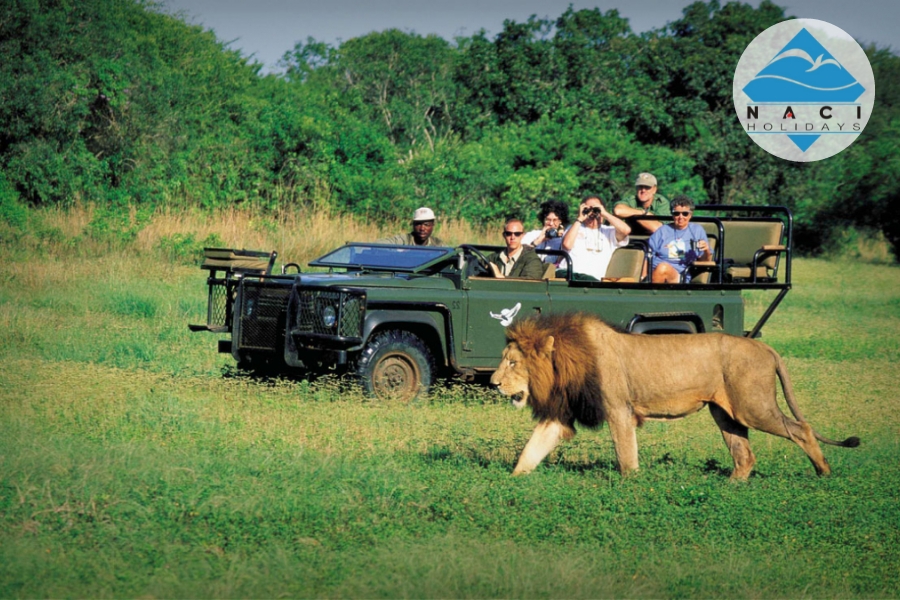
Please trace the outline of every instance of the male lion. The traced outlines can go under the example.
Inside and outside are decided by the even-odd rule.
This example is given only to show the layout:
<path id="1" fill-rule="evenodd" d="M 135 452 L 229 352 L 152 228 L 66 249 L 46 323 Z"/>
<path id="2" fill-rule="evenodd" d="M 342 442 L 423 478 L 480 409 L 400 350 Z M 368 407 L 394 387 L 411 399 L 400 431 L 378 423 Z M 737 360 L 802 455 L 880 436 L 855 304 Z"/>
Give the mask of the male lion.
<path id="1" fill-rule="evenodd" d="M 636 429 L 646 419 L 676 419 L 689 415 L 708 405 L 734 460 L 733 480 L 746 480 L 756 462 L 748 441 L 748 427 L 793 440 L 806 452 L 819 475 L 830 474 L 830 468 L 816 440 L 843 447 L 858 447 L 859 439 L 853 436 L 839 443 L 817 434 L 802 416 L 795 402 L 792 386 L 781 357 L 772 348 L 756 340 L 723 334 L 672 335 L 642 335 L 621 333 L 592 315 L 580 313 L 530 317 L 507 328 L 508 343 L 491 381 L 520 408 L 528 404 L 539 421 L 512 474 L 530 473 L 562 440 L 574 436 L 576 422 L 592 429 L 608 421 L 620 471 L 623 475 L 638 468 Z M 780 378 L 787 403 L 797 420 L 792 420 L 781 412 L 776 401 L 775 373 Z M 654 359 L 677 358 L 679 366 L 668 368 L 648 368 Z"/>

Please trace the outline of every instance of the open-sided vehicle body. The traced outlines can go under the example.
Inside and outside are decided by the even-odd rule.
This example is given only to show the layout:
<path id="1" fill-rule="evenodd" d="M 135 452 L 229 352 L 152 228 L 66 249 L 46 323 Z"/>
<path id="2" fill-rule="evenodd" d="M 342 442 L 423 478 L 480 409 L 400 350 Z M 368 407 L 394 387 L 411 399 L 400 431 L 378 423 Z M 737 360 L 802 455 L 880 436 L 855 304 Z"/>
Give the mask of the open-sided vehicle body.
<path id="1" fill-rule="evenodd" d="M 543 279 L 496 279 L 488 275 L 486 254 L 501 248 L 489 246 L 427 247 L 350 243 L 309 263 L 317 272 L 300 272 L 296 264 L 285 265 L 279 274 L 271 273 L 276 254 L 209 248 L 203 268 L 209 271 L 207 323 L 190 328 L 230 334 L 230 339 L 219 339 L 219 351 L 231 353 L 241 367 L 321 371 L 335 368 L 354 372 L 366 390 L 376 395 L 410 398 L 427 389 L 436 376 L 456 374 L 469 379 L 495 369 L 506 342 L 505 328 L 517 319 L 536 313 L 579 311 L 593 312 L 608 322 L 635 333 L 694 333 L 716 331 L 755 337 L 790 288 L 791 215 L 785 208 L 701 206 L 710 216 L 694 218 L 707 230 L 716 260 L 696 265 L 692 283 L 658 285 L 641 278 L 647 255 L 643 239 L 615 252 L 605 281 L 584 281 L 572 276 L 571 265 L 562 271 L 549 266 Z M 745 331 L 742 289 L 773 289 L 774 299 L 755 325 Z M 564 258 L 566 253 L 548 251 L 549 259 Z"/>

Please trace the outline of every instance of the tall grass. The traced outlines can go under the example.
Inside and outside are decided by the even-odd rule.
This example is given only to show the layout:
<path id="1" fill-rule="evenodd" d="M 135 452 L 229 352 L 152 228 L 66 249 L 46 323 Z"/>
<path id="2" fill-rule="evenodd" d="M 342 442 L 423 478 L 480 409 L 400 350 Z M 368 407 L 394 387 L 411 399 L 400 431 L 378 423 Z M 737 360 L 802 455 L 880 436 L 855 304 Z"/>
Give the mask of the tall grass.
<path id="1" fill-rule="evenodd" d="M 650 422 L 639 433 L 641 470 L 628 480 L 618 476 L 608 432 L 579 431 L 529 477 L 508 476 L 534 424 L 484 387 L 447 383 L 417 405 L 372 402 L 328 377 L 314 381 L 260 380 L 235 375 L 230 357 L 215 353 L 215 335 L 189 333 L 185 323 L 203 319 L 204 274 L 188 261 L 173 260 L 162 241 L 180 235 L 191 248 L 216 235 L 225 245 L 278 249 L 284 259 L 302 262 L 330 248 L 328 234 L 301 230 L 309 222 L 372 239 L 404 227 L 402 222 L 381 229 L 361 221 L 295 216 L 264 226 L 250 213 L 156 214 L 128 242 L 85 237 L 87 213 L 48 213 L 30 233 L 0 242 L 0 327 L 5 334 L 0 360 L 0 597 L 814 597 L 895 598 L 900 596 L 900 484 L 897 374 L 900 273 L 895 267 L 797 260 L 794 288 L 764 331 L 764 339 L 786 357 L 801 406 L 814 427 L 829 437 L 862 436 L 859 450 L 824 448 L 835 474 L 818 479 L 802 452 L 791 442 L 763 434 L 750 434 L 758 465 L 747 484 L 729 483 L 730 457 L 712 420 L 706 413 L 673 423 Z M 451 223 L 438 234 L 452 242 L 490 240 L 491 234 Z M 762 311 L 762 299 L 750 294 L 747 311 Z"/>
<path id="2" fill-rule="evenodd" d="M 86 256 L 109 254 L 111 248 L 125 253 L 156 254 L 171 259 L 172 240 L 183 240 L 190 251 L 195 251 L 207 244 L 249 249 L 276 250 L 284 261 L 305 262 L 323 254 L 348 241 L 369 241 L 411 230 L 410 218 L 385 222 L 369 220 L 363 215 L 341 213 L 323 209 L 284 210 L 268 213 L 250 208 L 236 208 L 212 211 L 196 211 L 160 209 L 142 217 L 133 214 L 126 218 L 134 227 L 133 235 L 121 240 L 91 237 L 91 224 L 109 217 L 95 214 L 97 209 L 90 204 L 65 209 L 54 207 L 35 212 L 34 217 L 40 224 L 29 233 L 30 247 Z M 450 245 L 462 243 L 501 243 L 502 222 L 477 226 L 458 219 L 442 219 L 439 214 L 434 234 Z"/>

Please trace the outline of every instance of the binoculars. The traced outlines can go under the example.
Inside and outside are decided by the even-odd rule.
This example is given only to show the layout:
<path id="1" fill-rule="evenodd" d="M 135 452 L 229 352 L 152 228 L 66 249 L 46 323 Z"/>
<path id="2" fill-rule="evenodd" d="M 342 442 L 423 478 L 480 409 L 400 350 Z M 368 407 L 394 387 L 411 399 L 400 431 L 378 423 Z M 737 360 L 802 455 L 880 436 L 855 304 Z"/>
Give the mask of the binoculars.
<path id="1" fill-rule="evenodd" d="M 588 216 L 592 216 L 596 217 L 601 214 L 601 209 L 598 207 L 585 207 L 582 211 L 582 215 Z"/>

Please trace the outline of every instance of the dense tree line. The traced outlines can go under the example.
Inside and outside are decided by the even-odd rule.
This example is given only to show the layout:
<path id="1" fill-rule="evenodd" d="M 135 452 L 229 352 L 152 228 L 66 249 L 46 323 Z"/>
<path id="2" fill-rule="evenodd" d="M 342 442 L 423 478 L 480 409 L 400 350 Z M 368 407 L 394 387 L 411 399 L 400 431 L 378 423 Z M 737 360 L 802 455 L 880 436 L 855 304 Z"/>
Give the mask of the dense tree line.
<path id="1" fill-rule="evenodd" d="M 510 213 L 532 215 L 540 201 L 553 196 L 573 202 L 589 191 L 607 199 L 629 191 L 639 171 L 653 171 L 668 197 L 685 192 L 702 202 L 786 204 L 795 210 L 801 247 L 814 252 L 835 243 L 844 228 L 882 232 L 896 248 L 900 247 L 900 217 L 895 209 L 900 158 L 894 148 L 900 122 L 897 103 L 900 59 L 887 49 L 867 48 L 878 86 L 874 113 L 859 141 L 835 157 L 807 165 L 774 158 L 751 142 L 735 117 L 731 94 L 734 69 L 746 45 L 764 29 L 787 18 L 782 8 L 765 0 L 756 8 L 740 3 L 697 2 L 684 9 L 682 18 L 660 30 L 636 34 L 616 11 L 568 10 L 554 20 L 507 21 L 496 37 L 482 32 L 452 41 L 387 29 L 332 46 L 309 38 L 284 54 L 282 74 L 261 75 L 261 67 L 198 27 L 189 25 L 148 0 L 7 0 L 0 9 L 0 200 L 7 209 L 16 202 L 38 206 L 89 201 L 111 207 L 212 206 L 252 202 L 265 208 L 312 204 L 382 218 L 428 203 L 443 214 L 477 220 L 496 219 Z"/>

